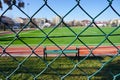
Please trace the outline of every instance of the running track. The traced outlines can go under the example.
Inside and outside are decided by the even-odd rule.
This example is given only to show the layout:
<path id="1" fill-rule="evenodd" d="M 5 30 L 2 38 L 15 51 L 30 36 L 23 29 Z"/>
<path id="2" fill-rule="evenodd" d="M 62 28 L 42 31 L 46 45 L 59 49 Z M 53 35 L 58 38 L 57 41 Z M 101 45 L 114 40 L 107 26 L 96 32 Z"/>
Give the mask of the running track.
<path id="1" fill-rule="evenodd" d="M 30 48 L 26 47 L 8 47 L 5 51 L 5 52 L 4 54 L 1 47 L 0 50 L 0 54 L 2 54 L 2 56 L 7 56 L 6 52 L 7 53 L 8 53 L 13 56 L 27 56 L 31 54 L 32 52 L 32 50 Z M 111 46 L 101 46 L 97 48 L 92 51 L 93 54 L 97 56 L 114 55 L 118 54 L 118 51 L 115 47 Z M 80 46 L 79 49 L 79 55 L 82 56 L 87 56 L 90 52 L 86 47 Z M 34 50 L 35 53 L 41 56 L 43 56 L 43 47 L 41 46 Z M 49 46 L 45 48 L 48 50 L 58 50 L 58 48 L 54 46 Z M 74 49 L 77 47 L 73 46 L 68 47 L 70 48 L 66 48 L 69 49 Z M 95 46 L 90 46 L 90 49 L 93 49 L 94 47 Z M 48 56 L 57 56 L 54 54 L 55 55 L 52 54 Z M 66 47 L 63 46 L 60 48 L 64 49 Z M 118 46 L 117 47 L 120 51 L 120 46 Z"/>

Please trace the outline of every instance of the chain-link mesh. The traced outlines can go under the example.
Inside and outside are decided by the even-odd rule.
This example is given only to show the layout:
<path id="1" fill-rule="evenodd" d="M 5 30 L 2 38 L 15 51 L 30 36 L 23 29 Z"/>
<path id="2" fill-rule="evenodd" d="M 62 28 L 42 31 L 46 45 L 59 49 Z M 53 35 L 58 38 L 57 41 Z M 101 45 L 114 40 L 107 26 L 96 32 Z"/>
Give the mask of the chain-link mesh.
<path id="1" fill-rule="evenodd" d="M 108 3 L 106 7 L 98 14 L 94 17 L 85 10 L 81 5 L 81 1 L 85 1 L 83 0 L 74 0 L 75 4 L 72 7 L 65 15 L 61 15 L 50 6 L 48 2 L 50 0 L 43 0 L 43 5 L 41 5 L 37 11 L 31 13 L 34 13 L 31 17 L 24 11 L 15 4 L 14 3 L 12 4 L 1 14 L 0 19 L 1 23 L 5 25 L 7 29 L 9 29 L 12 34 L 12 36 L 6 37 L 1 37 L 0 39 L 2 43 L 2 39 L 6 38 L 11 40 L 5 45 L 1 44 L 0 47 L 1 52 L 0 53 L 0 80 L 5 80 L 3 79 L 10 80 L 8 79 L 15 80 L 43 80 L 92 80 L 119 80 L 120 78 L 120 71 L 119 58 L 120 48 L 109 38 L 112 37 L 116 37 L 117 35 L 117 39 L 120 35 L 120 34 L 112 34 L 118 30 L 119 30 L 120 26 L 115 27 L 113 30 L 108 33 L 107 33 L 102 29 L 95 23 L 96 19 L 103 14 L 106 10 L 111 9 L 119 18 L 120 16 L 120 15 L 117 11 L 112 5 L 112 3 L 116 0 L 106 0 Z M 45 7 L 46 7 L 54 14 L 61 19 L 60 20 L 59 22 L 55 27 L 51 28 L 49 32 L 44 31 L 44 29 L 41 29 L 38 25 L 34 23 L 33 18 Z M 23 14 L 29 19 L 28 22 L 17 31 L 13 29 L 10 25 L 5 23 L 1 20 L 4 15 L 8 12 L 10 7 L 14 7 L 13 6 L 15 7 Z M 79 32 L 74 31 L 72 27 L 68 25 L 65 21 L 65 18 L 76 9 L 76 8 L 80 10 L 91 19 L 91 21 L 89 25 L 88 25 L 83 29 Z M 76 41 L 77 41 L 83 45 L 88 51 L 87 55 L 83 57 L 69 57 L 64 51 L 65 50 L 71 46 L 73 46 Z M 53 45 L 59 50 L 62 52 L 60 53 L 55 56 L 46 58 L 45 60 L 43 57 L 43 55 L 39 55 L 39 53 L 43 53 L 43 51 L 38 53 L 37 51 L 42 45 L 48 41 Z M 117 52 L 116 54 L 111 56 L 97 57 L 93 52 L 102 45 L 106 40 Z M 25 36 L 21 36 L 22 32 L 24 32 L 26 27 L 27 27 L 31 24 L 33 24 L 38 30 L 42 34 L 38 37 L 23 35 Z M 92 48 L 84 41 L 81 37 L 88 39 L 87 37 L 101 37 L 101 36 L 105 38 L 97 44 Z M 61 24 L 63 24 L 65 28 L 71 32 L 73 36 L 69 35 L 66 36 L 62 35 L 58 36 L 54 35 L 50 35 L 56 30 L 60 27 Z M 26 48 L 22 48 L 20 52 L 18 51 L 20 55 L 24 53 L 24 49 L 28 50 L 29 55 L 22 57 L 13 56 L 9 50 L 10 47 L 17 49 L 20 46 L 24 47 Z M 83 33 L 87 31 L 94 23 L 95 27 L 101 34 L 96 34 L 92 35 L 92 34 L 83 35 Z M 69 43 L 64 46 L 64 48 L 55 40 L 54 39 L 66 38 L 66 42 L 68 37 L 68 40 L 70 36 L 72 39 Z M 36 40 L 36 38 L 40 40 L 36 45 L 32 45 L 28 42 L 23 40 L 24 39 L 31 39 Z M 24 45 L 14 46 L 14 45 L 17 41 L 17 40 Z M 79 56 L 81 55 L 81 46 L 79 46 L 80 48 Z M 106 50 L 104 47 L 102 50 Z M 46 46 L 47 48 L 47 43 Z"/>

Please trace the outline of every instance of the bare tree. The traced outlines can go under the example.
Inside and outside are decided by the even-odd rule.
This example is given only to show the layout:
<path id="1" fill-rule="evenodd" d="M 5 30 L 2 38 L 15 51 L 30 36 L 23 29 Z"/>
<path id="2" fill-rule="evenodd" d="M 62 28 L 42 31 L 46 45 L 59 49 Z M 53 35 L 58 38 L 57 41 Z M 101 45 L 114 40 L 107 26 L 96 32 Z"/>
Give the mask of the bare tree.
<path id="1" fill-rule="evenodd" d="M 4 32 L 8 26 L 10 27 L 14 25 L 14 21 L 10 18 L 6 16 L 1 16 L 0 19 L 1 20 L 0 23 L 0 28 L 3 28 Z"/>
<path id="2" fill-rule="evenodd" d="M 1 11 L 3 8 L 3 4 L 4 4 L 8 5 L 8 9 L 12 9 L 12 6 L 15 5 L 19 7 L 20 8 L 24 8 L 24 2 L 21 0 L 0 0 L 0 7 Z M 13 22 L 12 19 L 11 19 L 8 17 L 6 17 L 2 15 L 0 15 L 0 21 L 2 21 L 2 23 L 0 23 L 0 27 L 2 27 L 4 24 L 4 27 L 3 27 L 5 31 L 6 29 L 5 25 L 9 25 L 10 27 L 11 23 L 13 26 Z"/>
<path id="3" fill-rule="evenodd" d="M 24 8 L 24 2 L 21 0 L 0 0 L 0 8 L 3 9 L 3 4 L 2 6 L 3 3 L 8 5 L 10 10 L 11 8 L 12 10 L 12 5 L 16 5 L 16 3 L 18 7 L 23 8 Z M 2 3 L 2 1 L 3 1 L 3 2 Z"/>

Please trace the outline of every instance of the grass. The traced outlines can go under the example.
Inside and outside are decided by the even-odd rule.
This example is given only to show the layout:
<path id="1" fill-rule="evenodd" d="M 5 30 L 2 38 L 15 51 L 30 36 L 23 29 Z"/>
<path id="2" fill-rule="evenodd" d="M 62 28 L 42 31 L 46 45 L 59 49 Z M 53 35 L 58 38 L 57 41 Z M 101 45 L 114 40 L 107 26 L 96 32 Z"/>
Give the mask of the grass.
<path id="1" fill-rule="evenodd" d="M 12 80 L 33 80 L 33 78 L 41 72 L 47 67 L 43 60 L 37 57 L 31 57 L 27 59 L 24 63 L 20 65 L 20 63 L 26 58 L 24 57 L 16 57 L 16 61 L 9 57 L 1 57 L 0 60 L 0 78 L 3 79 L 3 80 L 17 68 L 17 69 L 14 73 L 10 78 Z M 88 58 L 80 64 L 78 66 L 71 74 L 66 77 L 65 76 L 65 80 L 87 80 L 87 76 L 89 76 L 96 72 L 101 66 L 102 68 L 102 63 L 100 62 L 106 62 L 110 60 L 112 58 L 110 57 L 90 57 Z M 78 61 L 78 60 L 72 57 L 69 58 L 72 60 L 68 60 L 70 59 L 64 57 L 60 57 L 47 68 L 37 79 L 40 80 L 60 80 L 60 78 L 66 74 L 72 69 L 74 68 L 74 64 L 70 62 L 73 61 L 71 62 L 77 63 Z M 120 57 L 118 56 L 110 63 L 105 66 L 99 73 L 94 76 L 93 76 L 91 80 L 113 80 L 113 77 L 111 73 L 109 72 L 111 72 L 115 75 L 119 73 L 120 73 Z M 54 58 L 55 57 L 50 57 L 46 59 L 47 63 L 50 63 Z M 80 61 L 85 57 L 80 57 L 79 60 Z M 116 79 L 119 80 L 120 78 Z M 59 73 L 59 75 L 56 74 Z M 32 61 L 32 65 L 31 63 Z"/>
<path id="2" fill-rule="evenodd" d="M 120 42 L 120 37 L 119 35 L 120 29 L 114 30 L 117 28 L 115 27 L 103 27 L 100 29 L 104 32 L 102 32 L 97 28 L 93 27 L 89 27 L 89 28 L 85 30 L 85 28 L 81 27 L 72 27 L 69 29 L 65 27 L 61 27 L 63 28 L 56 28 L 54 31 L 53 28 L 45 28 L 43 29 L 44 33 L 42 31 L 38 30 L 22 31 L 22 32 L 18 34 L 20 39 L 15 38 L 16 35 L 14 34 L 7 34 L 0 36 L 0 44 L 2 45 L 6 45 L 10 43 L 10 42 L 14 42 L 11 44 L 16 45 L 24 45 L 23 41 L 28 44 L 31 45 L 35 45 L 39 44 L 44 45 L 54 45 L 54 43 L 58 44 L 59 45 L 69 45 L 67 44 L 76 45 L 83 45 L 83 43 L 87 44 L 88 45 L 95 45 L 100 43 L 103 42 L 103 45 L 110 45 L 109 41 L 107 40 L 105 40 L 107 34 L 111 33 L 112 32 L 114 33 L 110 34 L 115 36 L 110 36 L 107 38 L 115 44 L 119 44 Z M 76 39 L 76 35 L 77 35 L 80 34 L 77 38 Z M 49 39 L 45 37 L 47 36 L 45 35 L 48 35 Z M 79 41 L 78 38 L 81 39 Z M 115 30 L 114 32 L 112 31 Z M 86 31 L 83 31 L 84 30 Z M 52 41 L 54 42 L 51 42 Z"/>

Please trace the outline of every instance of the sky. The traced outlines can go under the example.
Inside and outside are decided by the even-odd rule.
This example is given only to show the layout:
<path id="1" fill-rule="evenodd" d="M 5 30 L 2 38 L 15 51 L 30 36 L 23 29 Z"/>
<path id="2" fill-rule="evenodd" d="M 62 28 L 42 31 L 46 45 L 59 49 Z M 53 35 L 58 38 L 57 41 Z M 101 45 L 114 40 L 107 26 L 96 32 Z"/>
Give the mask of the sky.
<path id="1" fill-rule="evenodd" d="M 25 1 L 25 8 L 22 8 L 23 11 L 31 17 L 32 16 L 35 18 L 46 18 L 50 20 L 56 16 L 58 16 L 50 10 L 47 6 L 42 7 L 44 4 L 44 0 L 23 0 L 24 3 Z M 92 17 L 95 18 L 96 16 L 97 15 L 109 5 L 108 1 L 110 0 L 81 0 L 80 3 L 80 4 L 85 11 Z M 63 17 L 77 4 L 76 0 L 47 0 L 47 4 L 59 15 L 62 17 Z M 70 11 L 72 12 L 64 18 L 65 21 L 78 20 L 82 20 L 86 19 L 91 20 L 91 18 L 87 15 L 77 6 L 74 10 Z M 120 18 L 110 7 L 98 17 L 94 20 L 102 21 L 109 20 L 113 19 Z M 25 15 L 18 9 L 17 9 L 14 5 L 12 10 L 8 10 L 4 15 L 14 18 L 19 17 L 28 17 Z M 120 5 L 119 7 L 120 0 L 113 0 L 113 1 L 112 5 L 117 12 L 120 13 Z M 0 10 L 0 14 L 1 14 L 7 9 L 7 5 L 3 5 L 3 10 Z M 41 9 L 35 16 L 33 16 L 35 12 L 40 9 L 41 7 Z"/>

